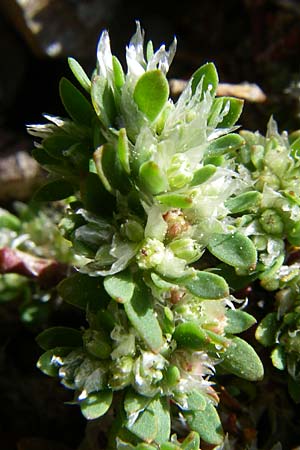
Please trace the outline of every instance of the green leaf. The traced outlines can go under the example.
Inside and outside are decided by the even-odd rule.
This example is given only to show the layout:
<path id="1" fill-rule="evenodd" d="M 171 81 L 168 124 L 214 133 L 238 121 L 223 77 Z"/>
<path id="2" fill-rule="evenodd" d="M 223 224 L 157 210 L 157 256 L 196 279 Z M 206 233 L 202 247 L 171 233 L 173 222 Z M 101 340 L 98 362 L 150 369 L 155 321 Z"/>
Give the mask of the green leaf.
<path id="1" fill-rule="evenodd" d="M 210 272 L 202 271 L 196 271 L 196 273 L 190 276 L 177 280 L 178 284 L 183 285 L 193 294 L 201 298 L 208 299 L 217 299 L 227 297 L 229 294 L 229 288 L 225 280 L 221 277 L 217 275 Z"/>
<path id="2" fill-rule="evenodd" d="M 116 107 L 114 98 L 113 93 L 111 89 L 108 85 L 107 80 L 103 77 L 98 76 L 94 76 L 92 80 L 92 84 L 91 93 L 92 103 L 97 115 L 103 124 L 108 127 L 114 124 L 115 119 L 116 115 Z"/>
<path id="3" fill-rule="evenodd" d="M 193 206 L 193 199 L 191 195 L 186 194 L 166 193 L 167 194 L 162 194 L 155 197 L 158 202 L 164 205 L 169 206 L 175 208 L 179 208 L 184 209 L 189 208 Z"/>
<path id="4" fill-rule="evenodd" d="M 143 440 L 149 443 L 153 441 L 158 444 L 161 444 L 169 439 L 170 433 L 170 414 L 167 399 L 163 397 L 159 398 L 154 398 L 142 411 L 134 422 L 129 419 L 126 425 L 128 430 Z"/>
<path id="5" fill-rule="evenodd" d="M 195 389 L 193 390 L 187 394 L 187 398 L 188 410 L 193 411 L 201 411 L 205 410 L 207 403 L 205 396 L 201 394 L 202 393 Z"/>
<path id="6" fill-rule="evenodd" d="M 126 173 L 129 175 L 130 173 L 130 169 L 129 158 L 130 154 L 129 149 L 129 144 L 125 128 L 123 128 L 119 130 L 118 143 L 118 155 L 121 165 Z"/>
<path id="7" fill-rule="evenodd" d="M 135 287 L 133 295 L 129 301 L 124 304 L 124 308 L 130 321 L 137 332 L 154 353 L 158 353 L 163 345 L 163 341 L 162 332 L 151 303 L 149 292 L 145 286 L 141 284 L 141 285 Z"/>
<path id="8" fill-rule="evenodd" d="M 66 134 L 62 134 L 56 135 L 55 134 L 48 137 L 42 141 L 43 148 L 45 149 L 48 154 L 54 158 L 64 159 L 65 158 L 64 153 L 67 149 L 73 145 L 77 141 L 76 138 Z"/>
<path id="9" fill-rule="evenodd" d="M 164 74 L 159 70 L 152 70 L 144 73 L 139 79 L 135 87 L 133 95 L 134 100 L 138 107 L 140 111 L 144 113 L 147 118 L 151 121 L 154 121 L 163 108 L 168 99 L 169 93 L 169 85 L 167 80 Z"/>
<path id="10" fill-rule="evenodd" d="M 210 164 L 208 164 L 194 172 L 192 181 L 188 184 L 191 186 L 197 186 L 205 182 L 210 178 L 213 176 L 216 171 L 217 170 L 215 166 Z"/>
<path id="11" fill-rule="evenodd" d="M 3 228 L 7 228 L 14 231 L 19 231 L 21 226 L 21 222 L 19 218 L 8 211 L 4 209 L 0 208 L 0 229 Z"/>
<path id="12" fill-rule="evenodd" d="M 262 363 L 260 359 L 253 348 L 246 342 L 238 337 L 234 336 L 232 339 L 231 344 L 222 354 L 223 361 L 220 363 L 220 367 L 228 372 L 233 374 L 241 378 L 251 381 L 261 380 L 264 375 L 264 369 Z"/>
<path id="13" fill-rule="evenodd" d="M 111 215 L 114 210 L 115 206 L 115 197 L 110 194 L 104 187 L 98 175 L 94 173 L 88 173 L 88 175 L 82 179 L 80 185 L 80 189 L 81 199 L 86 209 L 96 214 L 105 215 Z"/>
<path id="14" fill-rule="evenodd" d="M 100 147 L 94 152 L 94 161 L 96 166 L 97 172 L 104 186 L 109 192 L 114 193 L 116 189 L 120 191 L 125 194 L 127 194 L 130 187 L 130 182 L 128 177 L 122 166 L 120 161 L 116 154 L 116 150 L 113 145 L 109 144 L 105 144 Z"/>
<path id="15" fill-rule="evenodd" d="M 232 152 L 240 147 L 244 144 L 244 140 L 241 136 L 237 134 L 232 133 L 227 135 L 219 137 L 211 142 L 208 146 L 205 151 L 205 157 L 213 157 L 223 155 L 223 154 Z"/>
<path id="16" fill-rule="evenodd" d="M 243 212 L 250 209 L 251 210 L 259 205 L 260 201 L 261 201 L 262 195 L 260 192 L 256 191 L 248 191 L 250 192 L 243 193 L 235 197 L 231 198 L 225 202 L 225 206 L 229 209 L 231 213 L 235 214 L 241 212 Z"/>
<path id="17" fill-rule="evenodd" d="M 102 284 L 102 278 L 98 277 L 91 277 L 87 275 L 79 273 L 76 273 L 60 282 L 57 288 L 59 294 L 66 302 L 84 310 L 89 306 L 92 310 L 96 309 L 100 309 L 100 307 L 107 303 L 107 296 Z"/>
<path id="18" fill-rule="evenodd" d="M 277 368 L 279 370 L 284 370 L 286 366 L 286 355 L 285 350 L 283 346 L 278 345 L 278 346 L 275 347 L 271 353 L 271 358 L 273 366 Z"/>
<path id="19" fill-rule="evenodd" d="M 192 93 L 194 94 L 199 83 L 202 79 L 202 89 L 201 100 L 202 100 L 205 92 L 209 91 L 212 96 L 214 96 L 216 92 L 219 80 L 217 72 L 214 63 L 207 63 L 200 67 L 192 76 L 192 85 L 191 83 Z"/>
<path id="20" fill-rule="evenodd" d="M 34 201 L 40 201 L 47 202 L 61 200 L 69 197 L 74 194 L 74 188 L 71 183 L 63 179 L 56 179 L 45 184 L 38 189 L 35 193 L 33 197 Z"/>
<path id="21" fill-rule="evenodd" d="M 125 82 L 125 77 L 122 66 L 117 57 L 113 55 L 112 58 L 113 69 L 114 77 L 114 81 L 115 85 L 118 89 L 122 89 L 121 88 Z"/>
<path id="22" fill-rule="evenodd" d="M 215 407 L 208 401 L 206 407 L 203 411 L 197 411 L 193 413 L 185 413 L 184 415 L 190 428 L 194 431 L 199 433 L 201 439 L 210 444 L 214 444 L 216 445 L 222 443 L 224 437 L 221 422 L 218 414 Z"/>
<path id="23" fill-rule="evenodd" d="M 59 90 L 61 99 L 65 109 L 73 120 L 79 124 L 82 125 L 90 126 L 94 115 L 93 109 L 90 103 L 80 91 L 66 78 L 62 78 L 59 85 Z"/>
<path id="24" fill-rule="evenodd" d="M 277 313 L 273 312 L 266 315 L 259 324 L 256 330 L 255 335 L 256 339 L 263 345 L 267 347 L 270 346 L 274 345 L 276 341 L 276 335 L 279 327 L 279 323 L 277 319 Z"/>
<path id="25" fill-rule="evenodd" d="M 82 336 L 81 332 L 73 328 L 67 327 L 58 326 L 56 327 L 48 328 L 42 332 L 37 336 L 36 340 L 39 346 L 44 350 L 50 350 L 56 347 L 81 347 L 83 343 Z"/>
<path id="26" fill-rule="evenodd" d="M 87 93 L 90 93 L 91 87 L 91 82 L 89 78 L 82 67 L 81 66 L 74 58 L 70 57 L 68 59 L 68 63 L 71 70 L 73 74 L 82 87 L 86 90 Z"/>
<path id="27" fill-rule="evenodd" d="M 139 173 L 139 178 L 143 189 L 144 189 L 148 192 L 153 195 L 159 194 L 161 192 L 165 191 L 168 187 L 167 179 L 165 174 L 161 170 L 159 166 L 153 161 L 147 161 L 140 166 Z"/>
<path id="28" fill-rule="evenodd" d="M 216 100 L 221 100 L 222 104 L 222 109 L 227 108 L 227 105 L 229 105 L 229 111 L 224 117 L 218 124 L 218 127 L 224 128 L 228 128 L 232 127 L 236 123 L 240 116 L 242 112 L 244 101 L 240 99 L 229 97 L 222 97 Z"/>
<path id="29" fill-rule="evenodd" d="M 181 444 L 181 449 L 184 450 L 199 450 L 200 446 L 200 438 L 199 433 L 191 431 Z"/>
<path id="30" fill-rule="evenodd" d="M 88 420 L 93 420 L 98 418 L 102 416 L 107 412 L 111 405 L 113 397 L 112 391 L 108 389 L 101 391 L 92 393 L 84 400 L 80 401 L 80 405 L 81 411 L 84 417 Z"/>
<path id="31" fill-rule="evenodd" d="M 195 322 L 185 322 L 176 326 L 175 331 L 173 337 L 176 341 L 179 347 L 182 347 L 194 350 L 202 350 L 206 348 L 210 344 L 210 340 L 204 330 Z"/>
<path id="32" fill-rule="evenodd" d="M 226 312 L 226 316 L 227 320 L 226 324 L 225 329 L 224 331 L 229 334 L 237 334 L 242 332 L 246 330 L 256 323 L 256 319 L 252 316 L 246 312 L 238 309 L 232 310 L 234 309 L 228 309 Z"/>
<path id="33" fill-rule="evenodd" d="M 58 357 L 65 356 L 72 351 L 72 347 L 56 347 L 56 348 L 49 350 L 42 354 L 38 360 L 37 365 L 38 368 L 45 374 L 49 376 L 56 377 L 58 374 L 59 368 L 60 366 L 54 363 L 54 357 Z"/>
<path id="34" fill-rule="evenodd" d="M 237 232 L 236 233 L 226 234 L 214 234 L 207 245 L 208 249 L 215 257 L 229 265 L 239 269 L 254 270 L 256 266 L 257 256 L 255 246 L 249 238 L 241 233 Z"/>
<path id="35" fill-rule="evenodd" d="M 104 280 L 103 284 L 106 291 L 113 299 L 119 303 L 124 303 L 128 302 L 132 298 L 134 291 L 135 287 L 135 283 L 133 281 L 131 273 L 128 269 L 124 271 L 111 276 L 107 276 Z"/>

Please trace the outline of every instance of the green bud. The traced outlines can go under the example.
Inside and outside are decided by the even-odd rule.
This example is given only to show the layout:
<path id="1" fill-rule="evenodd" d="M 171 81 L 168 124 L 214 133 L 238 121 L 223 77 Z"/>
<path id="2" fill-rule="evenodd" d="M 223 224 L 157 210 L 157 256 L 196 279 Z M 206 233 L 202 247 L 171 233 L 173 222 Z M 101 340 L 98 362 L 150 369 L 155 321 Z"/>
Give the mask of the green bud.
<path id="1" fill-rule="evenodd" d="M 171 187 L 175 189 L 178 189 L 183 187 L 191 181 L 193 177 L 193 174 L 190 167 L 190 164 L 187 158 L 184 154 L 180 153 L 174 155 L 171 161 L 170 167 L 167 171 L 168 180 Z"/>
<path id="2" fill-rule="evenodd" d="M 153 268 L 160 264 L 163 260 L 165 253 L 165 249 L 164 244 L 160 241 L 156 239 L 149 239 L 151 238 L 145 240 L 137 256 L 137 262 L 140 268 L 145 270 Z"/>
<path id="3" fill-rule="evenodd" d="M 180 373 L 179 368 L 173 365 L 171 365 L 167 368 L 165 376 L 168 386 L 172 387 L 176 385 L 180 380 Z"/>
<path id="4" fill-rule="evenodd" d="M 266 209 L 262 214 L 259 220 L 260 223 L 265 232 L 272 235 L 278 235 L 282 234 L 284 229 L 284 225 L 282 220 L 280 216 L 275 210 L 271 209 Z"/>
<path id="5" fill-rule="evenodd" d="M 190 238 L 180 238 L 182 239 L 177 239 L 171 242 L 168 247 L 170 248 L 175 255 L 176 256 L 182 259 L 185 259 L 187 263 L 191 263 L 196 261 L 199 259 L 203 252 L 201 250 L 200 245 L 196 243 L 197 242 Z"/>

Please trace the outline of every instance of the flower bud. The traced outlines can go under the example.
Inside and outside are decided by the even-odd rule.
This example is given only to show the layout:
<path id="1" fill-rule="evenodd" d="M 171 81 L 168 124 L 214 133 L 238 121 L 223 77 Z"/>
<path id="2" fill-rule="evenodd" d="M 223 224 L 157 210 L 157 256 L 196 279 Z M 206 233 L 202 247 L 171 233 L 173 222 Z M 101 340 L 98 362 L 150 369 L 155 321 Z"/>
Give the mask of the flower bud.
<path id="1" fill-rule="evenodd" d="M 183 187 L 191 181 L 193 177 L 193 174 L 191 170 L 189 161 L 184 154 L 175 154 L 172 159 L 169 169 L 167 171 L 168 180 L 171 187 L 172 188 L 178 189 Z"/>
<path id="2" fill-rule="evenodd" d="M 193 239 L 189 238 L 180 238 L 182 239 L 177 239 L 171 242 L 168 247 L 170 248 L 175 255 L 175 256 L 180 258 L 186 260 L 187 263 L 191 263 L 199 259 L 203 252 L 198 244 Z"/>
<path id="3" fill-rule="evenodd" d="M 260 223 L 265 232 L 269 234 L 273 234 L 277 235 L 282 233 L 284 229 L 284 225 L 282 220 L 280 216 L 275 210 L 271 209 L 266 209 L 262 214 L 259 220 Z"/>
<path id="4" fill-rule="evenodd" d="M 137 262 L 140 268 L 146 270 L 156 267 L 157 265 L 161 263 L 165 255 L 165 248 L 163 243 L 157 239 L 153 239 L 149 238 L 150 239 L 146 239 L 137 256 Z"/>

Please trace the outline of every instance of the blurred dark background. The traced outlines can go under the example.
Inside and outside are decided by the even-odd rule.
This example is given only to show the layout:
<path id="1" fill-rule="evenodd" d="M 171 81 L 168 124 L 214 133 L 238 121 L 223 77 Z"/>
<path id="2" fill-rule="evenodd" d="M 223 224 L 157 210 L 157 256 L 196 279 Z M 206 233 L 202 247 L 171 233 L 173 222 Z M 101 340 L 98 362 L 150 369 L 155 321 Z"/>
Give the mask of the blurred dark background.
<path id="1" fill-rule="evenodd" d="M 156 48 L 163 42 L 168 46 L 176 35 L 178 42 L 178 49 L 169 74 L 170 78 L 188 79 L 199 66 L 208 61 L 213 61 L 218 69 L 220 81 L 227 83 L 256 83 L 267 96 L 264 102 L 245 102 L 244 114 L 238 122 L 245 128 L 265 132 L 267 121 L 272 113 L 279 124 L 279 128 L 291 131 L 300 127 L 300 25 L 300 2 L 296 0 L 187 0 L 181 2 L 152 0 L 151 2 L 111 0 L 0 0 L 0 205 L 10 207 L 15 199 L 28 201 L 38 176 L 38 169 L 30 158 L 32 139 L 26 135 L 26 124 L 43 122 L 42 113 L 64 115 L 58 93 L 58 82 L 62 75 L 73 78 L 66 61 L 68 56 L 74 56 L 90 75 L 94 67 L 97 42 L 103 28 L 109 29 L 113 51 L 125 66 L 125 47 L 135 30 L 135 20 L 139 20 L 146 33 L 146 39 L 152 39 Z M 34 340 L 37 330 L 27 330 L 19 321 L 16 304 L 0 307 L 0 450 L 65 450 L 77 448 L 84 434 L 85 423 L 78 410 L 62 403 L 71 400 L 69 393 L 59 386 L 57 381 L 44 376 L 35 367 L 39 352 Z M 68 324 L 69 310 L 63 320 L 60 314 L 58 324 Z"/>

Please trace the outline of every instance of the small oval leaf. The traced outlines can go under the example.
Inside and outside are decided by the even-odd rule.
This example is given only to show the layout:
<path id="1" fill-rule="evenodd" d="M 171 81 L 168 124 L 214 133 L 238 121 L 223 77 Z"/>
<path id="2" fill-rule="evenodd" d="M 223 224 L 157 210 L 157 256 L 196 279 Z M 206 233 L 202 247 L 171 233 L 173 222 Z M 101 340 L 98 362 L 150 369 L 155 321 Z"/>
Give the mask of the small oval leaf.
<path id="1" fill-rule="evenodd" d="M 210 444 L 214 444 L 216 445 L 222 443 L 224 437 L 222 428 L 221 421 L 215 407 L 208 401 L 206 407 L 203 411 L 197 411 L 193 413 L 188 413 L 184 414 L 188 424 L 193 431 L 199 433 L 201 439 Z"/>
<path id="2" fill-rule="evenodd" d="M 220 367 L 228 372 L 233 374 L 239 377 L 250 381 L 254 381 L 261 380 L 264 375 L 264 370 L 263 365 L 259 357 L 253 348 L 245 341 L 236 336 L 233 337 L 230 345 L 222 354 L 223 361 L 220 363 Z"/>
<path id="3" fill-rule="evenodd" d="M 81 411 L 84 417 L 89 420 L 93 420 L 98 418 L 102 416 L 107 412 L 111 405 L 113 397 L 112 391 L 107 389 L 102 391 L 92 393 L 84 400 L 80 401 L 80 405 Z"/>
<path id="4" fill-rule="evenodd" d="M 76 273 L 60 282 L 57 288 L 59 294 L 66 302 L 84 310 L 88 307 L 93 310 L 95 309 L 99 309 L 108 303 L 106 299 L 107 296 L 102 284 L 102 278 L 98 277 L 91 277 L 87 275 L 79 273 Z"/>
<path id="5" fill-rule="evenodd" d="M 207 181 L 212 176 L 213 176 L 216 171 L 217 170 L 215 166 L 210 164 L 208 164 L 194 172 L 192 181 L 190 182 L 190 186 L 196 186 L 201 184 Z"/>
<path id="6" fill-rule="evenodd" d="M 257 207 L 262 197 L 261 193 L 257 191 L 248 191 L 250 192 L 243 193 L 235 197 L 231 198 L 227 201 L 226 200 L 225 205 L 230 211 L 230 212 L 234 214 L 245 211 L 250 209 L 251 210 L 256 207 Z"/>
<path id="7" fill-rule="evenodd" d="M 208 249 L 215 257 L 229 265 L 241 269 L 255 270 L 257 257 L 255 246 L 249 238 L 241 233 L 237 232 L 230 234 L 214 234 L 207 245 Z"/>
<path id="8" fill-rule="evenodd" d="M 276 342 L 276 335 L 279 327 L 279 323 L 277 319 L 277 313 L 273 312 L 266 315 L 259 324 L 256 330 L 255 335 L 256 339 L 264 346 L 268 347 L 274 345 Z"/>
<path id="9" fill-rule="evenodd" d="M 180 348 L 181 347 L 196 350 L 203 350 L 210 342 L 210 341 L 205 332 L 197 323 L 193 322 L 186 322 L 178 325 L 175 330 L 173 337 L 176 341 Z"/>
<path id="10" fill-rule="evenodd" d="M 197 296 L 201 298 L 210 299 L 217 299 L 227 297 L 229 294 L 229 288 L 225 280 L 221 277 L 217 275 L 210 272 L 202 271 L 196 271 L 196 273 L 191 276 L 177 280 L 178 284 L 184 285 L 192 294 Z"/>
<path id="11" fill-rule="evenodd" d="M 40 201 L 47 202 L 61 200 L 73 195 L 74 191 L 72 184 L 67 181 L 63 179 L 56 179 L 58 180 L 51 181 L 45 184 L 38 189 L 34 195 L 34 201 Z"/>
<path id="12" fill-rule="evenodd" d="M 59 85 L 59 90 L 61 99 L 64 107 L 72 119 L 76 122 L 82 125 L 90 126 L 94 113 L 92 106 L 82 93 L 66 78 L 62 78 Z"/>
<path id="13" fill-rule="evenodd" d="M 256 319 L 252 316 L 246 312 L 241 310 L 235 309 L 236 310 L 231 309 L 227 309 L 226 314 L 227 322 L 224 331 L 229 334 L 237 334 L 242 332 L 246 330 L 256 323 Z"/>
<path id="14" fill-rule="evenodd" d="M 205 92 L 209 91 L 212 96 L 214 96 L 216 92 L 219 81 L 217 71 L 214 64 L 210 62 L 202 66 L 198 69 L 196 71 L 192 76 L 192 84 L 191 86 L 192 90 L 193 95 L 194 94 L 199 83 L 202 79 L 202 90 L 201 101 Z"/>
<path id="15" fill-rule="evenodd" d="M 63 327 L 57 326 L 59 327 L 54 327 L 47 329 L 42 332 L 37 336 L 36 340 L 39 346 L 44 350 L 50 350 L 56 347 L 81 347 L 83 343 L 82 336 L 81 332 L 73 328 L 67 327 Z"/>
<path id="16" fill-rule="evenodd" d="M 133 98 L 139 109 L 150 121 L 154 121 L 163 108 L 168 98 L 169 94 L 169 85 L 167 80 L 164 74 L 159 70 L 152 70 L 144 73 L 139 79 L 135 87 Z"/>
<path id="17" fill-rule="evenodd" d="M 86 92 L 90 93 L 91 87 L 91 82 L 89 78 L 82 67 L 81 66 L 74 58 L 70 57 L 68 59 L 68 63 L 71 70 L 73 74 L 82 87 L 86 90 Z"/>
<path id="18" fill-rule="evenodd" d="M 129 270 L 127 270 L 114 275 L 109 276 L 104 279 L 104 287 L 107 293 L 116 301 L 120 303 L 124 303 L 130 301 L 134 292 L 135 287 L 135 283 L 133 281 L 132 276 Z"/>

